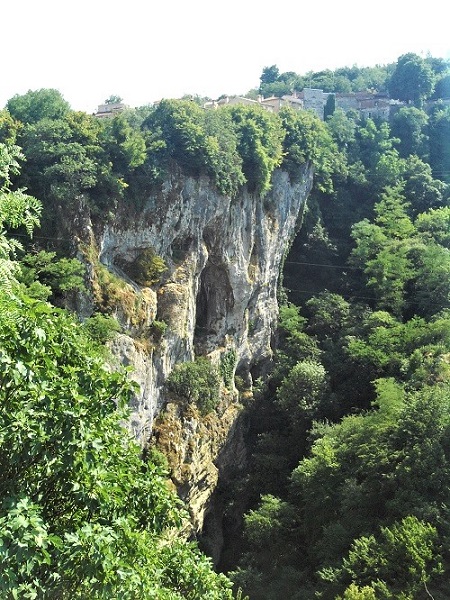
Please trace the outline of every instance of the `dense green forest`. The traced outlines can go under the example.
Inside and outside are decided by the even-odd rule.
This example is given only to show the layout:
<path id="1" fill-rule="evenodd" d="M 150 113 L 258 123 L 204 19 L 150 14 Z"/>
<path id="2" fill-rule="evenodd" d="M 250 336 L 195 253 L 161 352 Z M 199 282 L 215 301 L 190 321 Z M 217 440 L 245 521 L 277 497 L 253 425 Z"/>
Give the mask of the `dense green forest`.
<path id="1" fill-rule="evenodd" d="M 382 93 L 387 93 L 394 99 L 415 101 L 427 98 L 448 98 L 450 91 L 450 77 L 448 71 L 448 61 L 430 56 L 423 58 L 413 53 L 409 53 L 399 57 L 398 62 L 387 65 L 378 65 L 374 67 L 359 67 L 355 65 L 334 70 L 327 70 L 300 75 L 294 72 L 280 72 L 276 65 L 265 67 L 261 73 L 259 89 L 250 91 L 250 94 L 260 93 L 267 97 L 272 95 L 277 96 L 299 92 L 306 88 L 322 89 L 326 92 L 343 94 L 347 93 L 372 91 Z"/>
<path id="2" fill-rule="evenodd" d="M 362 118 L 355 111 L 332 110 L 324 122 L 309 112 L 283 108 L 278 114 L 239 104 L 208 112 L 191 99 L 161 101 L 158 105 L 126 110 L 111 120 L 73 111 L 57 90 L 39 90 L 11 98 L 0 116 L 0 286 L 1 427 L 0 590 L 4 598 L 91 598 L 226 599 L 243 593 L 252 600 L 281 598 L 345 600 L 447 598 L 450 575 L 450 378 L 450 124 L 449 61 L 406 54 L 393 65 L 368 69 L 351 68 L 302 76 L 265 67 L 259 93 L 280 95 L 311 86 L 331 91 L 383 90 L 404 103 L 387 122 Z M 86 283 L 86 265 L 76 258 L 65 230 L 54 230 L 74 218 L 80 197 L 99 220 L 112 219 L 119 204 L 138 212 L 146 195 L 159 186 L 174 165 L 191 176 L 207 175 L 220 193 L 236 198 L 244 184 L 253 194 L 267 194 L 275 168 L 285 169 L 294 181 L 305 161 L 314 164 L 315 183 L 301 227 L 285 261 L 276 348 L 270 375 L 254 383 L 253 400 L 246 400 L 250 462 L 225 492 L 230 525 L 219 575 L 196 546 L 183 538 L 184 508 L 169 487 L 166 459 L 157 451 L 143 453 L 122 428 L 132 387 L 125 372 L 108 370 L 104 342 L 123 326 L 109 315 L 112 301 L 105 282 L 95 295 L 95 313 L 82 322 L 67 308 Z M 154 282 L 165 268 L 158 256 L 151 256 L 145 265 L 135 265 L 143 281 Z"/>
<path id="3" fill-rule="evenodd" d="M 337 109 L 327 120 L 327 127 L 345 160 L 333 175 L 332 191 L 315 190 L 308 203 L 308 213 L 285 263 L 286 302 L 282 305 L 278 347 L 271 377 L 262 383 L 252 414 L 250 438 L 253 448 L 251 467 L 230 494 L 230 507 L 238 493 L 247 495 L 247 510 L 242 520 L 243 538 L 233 538 L 234 547 L 224 559 L 224 568 L 234 568 L 233 577 L 253 599 L 299 598 L 362 599 L 448 598 L 449 565 L 448 516 L 450 325 L 450 248 L 447 240 L 450 230 L 449 108 L 435 101 L 426 112 L 410 101 L 387 122 L 358 119 Z M 240 558 L 236 560 L 235 549 L 240 546 Z"/>

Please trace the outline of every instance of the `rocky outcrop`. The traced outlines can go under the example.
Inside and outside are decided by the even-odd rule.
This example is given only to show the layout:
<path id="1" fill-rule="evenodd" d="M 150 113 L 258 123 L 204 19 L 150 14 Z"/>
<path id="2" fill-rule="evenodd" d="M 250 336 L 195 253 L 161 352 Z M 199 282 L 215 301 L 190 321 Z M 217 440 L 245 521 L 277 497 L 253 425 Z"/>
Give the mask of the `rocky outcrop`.
<path id="1" fill-rule="evenodd" d="M 168 457 L 172 480 L 176 485 L 179 495 L 185 502 L 190 515 L 190 526 L 195 534 L 202 530 L 205 512 L 212 493 L 216 487 L 222 470 L 227 468 L 226 462 L 231 455 L 235 464 L 244 463 L 246 451 L 239 413 L 241 408 L 239 404 L 229 401 L 225 398 L 219 406 L 217 412 L 211 413 L 205 417 L 200 416 L 194 405 L 184 407 L 170 402 L 165 406 L 164 414 L 155 419 L 153 431 L 157 446 Z"/>
<path id="2" fill-rule="evenodd" d="M 292 182 L 287 173 L 279 170 L 274 173 L 270 192 L 263 198 L 244 189 L 233 199 L 219 194 L 206 177 L 192 178 L 175 171 L 146 202 L 141 211 L 127 211 L 124 207 L 104 226 L 91 228 L 85 224 L 85 232 L 97 231 L 91 244 L 97 251 L 100 272 L 93 286 L 112 285 L 108 277 L 121 281 L 122 304 L 139 306 L 133 322 L 116 302 L 116 313 L 134 335 L 120 335 L 112 344 L 113 353 L 122 363 L 134 367 L 133 377 L 140 385 L 132 409 L 131 426 L 136 436 L 146 444 L 155 418 L 166 404 L 163 389 L 165 379 L 177 363 L 192 360 L 196 354 L 206 355 L 218 365 L 225 355 L 234 357 L 233 375 L 237 373 L 247 388 L 251 388 L 252 378 L 272 353 L 271 340 L 278 313 L 277 294 L 280 266 L 291 240 L 312 184 L 312 168 L 307 163 L 297 180 Z M 229 437 L 235 430 L 239 411 L 236 391 L 232 385 L 219 414 L 212 417 L 198 418 L 179 414 L 176 407 L 166 406 L 165 416 L 172 424 L 174 458 L 172 468 L 177 485 L 191 507 L 196 530 L 201 528 L 203 511 L 218 477 L 217 458 L 225 447 L 237 449 Z M 143 290 L 133 277 L 133 266 L 141 254 L 150 249 L 154 256 L 164 259 L 166 269 L 150 287 Z M 155 336 L 154 325 L 167 324 L 164 332 Z M 166 451 L 170 445 L 166 435 Z"/>

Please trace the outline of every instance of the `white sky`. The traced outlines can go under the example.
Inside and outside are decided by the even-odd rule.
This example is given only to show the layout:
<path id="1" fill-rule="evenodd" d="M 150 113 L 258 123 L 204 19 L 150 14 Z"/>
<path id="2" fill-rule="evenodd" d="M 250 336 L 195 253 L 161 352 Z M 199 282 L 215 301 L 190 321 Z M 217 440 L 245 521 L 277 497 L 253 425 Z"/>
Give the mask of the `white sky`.
<path id="1" fill-rule="evenodd" d="M 91 112 L 111 94 L 120 95 L 129 106 L 140 106 L 162 98 L 177 97 L 190 93 L 216 98 L 222 94 L 241 94 L 258 85 L 263 67 L 276 64 L 281 71 L 305 72 L 352 65 L 365 66 L 394 62 L 406 51 L 450 59 L 450 3 L 446 0 L 430 0 L 414 3 L 404 0 L 380 0 L 365 3 L 359 0 L 282 0 L 224 0 L 217 2 L 202 0 L 75 0 L 4 0 L 0 12 L 1 25 L 0 109 L 14 95 L 42 88 L 57 88 L 75 110 Z"/>

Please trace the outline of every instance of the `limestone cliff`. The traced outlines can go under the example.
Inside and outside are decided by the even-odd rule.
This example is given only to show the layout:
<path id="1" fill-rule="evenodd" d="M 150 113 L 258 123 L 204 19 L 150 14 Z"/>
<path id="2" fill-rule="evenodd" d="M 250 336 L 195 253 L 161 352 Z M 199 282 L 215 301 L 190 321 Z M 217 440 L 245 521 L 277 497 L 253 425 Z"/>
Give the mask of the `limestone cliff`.
<path id="1" fill-rule="evenodd" d="M 312 169 L 307 163 L 294 183 L 287 173 L 279 170 L 274 173 L 270 192 L 263 198 L 244 189 L 233 199 L 219 194 L 206 177 L 192 178 L 174 171 L 159 189 L 148 198 L 140 211 L 122 208 L 105 224 L 92 224 L 85 218 L 80 220 L 80 238 L 90 251 L 93 290 L 104 299 L 109 293 L 109 305 L 128 329 L 130 335 L 119 335 L 112 344 L 113 353 L 123 363 L 132 366 L 139 390 L 132 407 L 131 428 L 143 444 L 148 441 L 154 419 L 164 409 L 163 427 L 160 418 L 156 427 L 162 442 L 170 456 L 174 480 L 191 507 L 196 530 L 201 528 L 204 508 L 218 478 L 218 455 L 224 463 L 224 448 L 240 453 L 236 422 L 239 412 L 238 396 L 233 384 L 223 396 L 217 414 L 204 418 L 167 404 L 163 384 L 176 363 L 192 360 L 196 354 L 206 355 L 217 365 L 225 355 L 234 357 L 233 374 L 238 373 L 247 389 L 251 389 L 252 377 L 271 355 L 271 340 L 278 313 L 277 291 L 280 268 L 312 184 Z M 147 249 L 164 260 L 167 268 L 153 284 L 144 288 L 133 280 L 133 264 Z M 164 332 L 161 323 L 168 324 Z"/>

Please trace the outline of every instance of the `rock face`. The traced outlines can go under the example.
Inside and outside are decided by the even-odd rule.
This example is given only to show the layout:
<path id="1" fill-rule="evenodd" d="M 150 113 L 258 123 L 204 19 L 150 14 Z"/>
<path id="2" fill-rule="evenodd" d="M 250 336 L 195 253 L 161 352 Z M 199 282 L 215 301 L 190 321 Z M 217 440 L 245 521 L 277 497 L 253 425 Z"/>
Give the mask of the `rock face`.
<path id="1" fill-rule="evenodd" d="M 153 421 L 167 403 L 163 391 L 163 383 L 176 363 L 193 360 L 196 354 L 206 355 L 217 365 L 226 354 L 234 357 L 233 373 L 239 374 L 247 388 L 251 388 L 252 376 L 258 373 L 258 367 L 270 358 L 272 333 L 278 316 L 277 291 L 280 267 L 312 185 L 312 168 L 306 163 L 300 176 L 293 184 L 285 171 L 274 172 L 271 191 L 263 198 L 244 190 L 234 199 L 218 194 L 206 177 L 189 178 L 176 171 L 167 179 L 159 191 L 149 198 L 139 213 L 120 212 L 104 226 L 96 229 L 95 240 L 99 261 L 111 276 L 122 279 L 128 297 L 141 306 L 140 321 L 129 326 L 139 331 L 138 340 L 126 335 L 119 336 L 112 345 L 113 352 L 123 364 L 132 365 L 139 390 L 132 408 L 131 428 L 144 445 L 148 439 Z M 196 530 L 201 528 L 204 508 L 218 478 L 217 457 L 228 447 L 236 449 L 236 443 L 230 441 L 239 414 L 236 389 L 231 385 L 228 398 L 218 415 L 199 421 L 191 415 L 178 415 L 176 407 L 166 406 L 165 413 L 172 423 L 173 453 L 172 469 L 178 486 L 192 509 Z M 164 260 L 167 268 L 157 283 L 143 290 L 134 281 L 129 267 L 147 249 Z M 156 344 L 151 329 L 156 318 L 157 323 L 167 323 L 167 328 Z"/>

